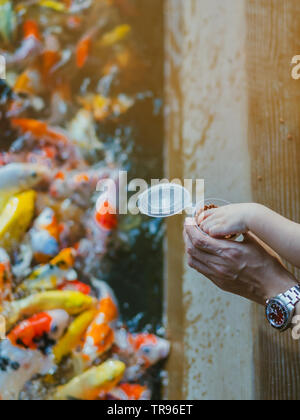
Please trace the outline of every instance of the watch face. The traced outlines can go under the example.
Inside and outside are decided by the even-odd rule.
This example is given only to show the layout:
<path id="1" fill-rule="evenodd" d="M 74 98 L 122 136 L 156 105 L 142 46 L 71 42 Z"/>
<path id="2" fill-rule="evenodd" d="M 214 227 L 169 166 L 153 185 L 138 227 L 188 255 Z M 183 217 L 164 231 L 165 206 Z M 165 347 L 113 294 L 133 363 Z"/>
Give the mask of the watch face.
<path id="1" fill-rule="evenodd" d="M 286 307 L 279 301 L 275 300 L 271 300 L 268 304 L 266 310 L 266 315 L 269 322 L 274 328 L 279 329 L 284 329 L 286 326 L 288 322 L 289 317 L 289 313 Z"/>

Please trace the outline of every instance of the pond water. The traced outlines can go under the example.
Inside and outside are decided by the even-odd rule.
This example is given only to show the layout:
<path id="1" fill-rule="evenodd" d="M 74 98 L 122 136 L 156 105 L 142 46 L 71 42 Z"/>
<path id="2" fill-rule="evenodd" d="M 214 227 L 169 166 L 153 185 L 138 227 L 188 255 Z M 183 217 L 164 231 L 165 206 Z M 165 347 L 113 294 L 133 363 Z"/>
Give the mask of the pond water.
<path id="1" fill-rule="evenodd" d="M 66 1 L 46 2 L 42 8 L 40 1 L 3 1 L 0 12 L 1 50 L 7 61 L 7 81 L 1 82 L 0 123 L 2 136 L 0 142 L 2 168 L 12 164 L 46 165 L 55 179 L 50 188 L 44 184 L 31 187 L 37 191 L 36 216 L 49 207 L 56 211 L 60 223 L 67 232 L 61 241 L 77 250 L 77 258 L 74 267 L 82 283 L 91 286 L 90 276 L 102 280 L 112 288 L 117 299 L 122 323 L 131 334 L 144 332 L 164 336 L 163 320 L 163 248 L 164 225 L 160 219 L 152 220 L 143 216 L 120 216 L 116 218 L 95 218 L 110 229 L 102 231 L 103 249 L 98 250 L 99 238 L 93 231 L 92 223 L 97 195 L 92 191 L 92 205 L 87 203 L 86 173 L 100 163 L 103 170 L 128 170 L 128 179 L 141 178 L 147 180 L 163 178 L 163 2 L 159 0 L 144 0 Z M 21 399 L 48 398 L 48 390 L 72 379 L 68 360 L 65 366 L 45 384 L 44 378 L 28 382 Z M 0 236 L 0 248 L 6 249 L 14 269 L 24 260 L 20 243 L 26 246 L 32 238 L 32 219 L 24 231 L 22 240 L 11 232 L 9 238 Z M 164 376 L 163 363 L 158 363 L 141 377 L 140 382 L 152 388 L 152 398 L 159 398 L 161 381 Z M 19 287 L 27 276 L 22 273 L 14 276 L 10 300 L 25 298 L 28 294 L 25 289 L 19 294 Z M 78 182 L 79 171 L 83 188 L 69 186 L 72 196 L 59 189 L 60 183 L 74 173 Z M 49 263 L 50 255 L 45 251 L 41 260 L 34 251 L 27 268 L 33 270 L 37 264 Z M 87 244 L 82 242 L 85 231 L 93 246 L 85 255 Z M 0 373 L 0 396 L 2 380 Z"/>

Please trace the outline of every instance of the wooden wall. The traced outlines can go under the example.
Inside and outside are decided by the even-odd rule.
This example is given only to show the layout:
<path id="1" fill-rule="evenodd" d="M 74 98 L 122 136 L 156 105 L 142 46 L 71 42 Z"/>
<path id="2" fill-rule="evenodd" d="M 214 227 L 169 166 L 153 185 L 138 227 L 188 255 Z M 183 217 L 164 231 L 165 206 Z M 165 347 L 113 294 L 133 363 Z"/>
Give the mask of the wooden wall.
<path id="1" fill-rule="evenodd" d="M 166 32 L 166 172 L 170 178 L 205 178 L 207 195 L 226 199 L 233 202 L 257 200 L 300 222 L 299 180 L 300 135 L 299 131 L 300 81 L 292 81 L 290 64 L 292 57 L 300 53 L 300 2 L 295 0 L 166 0 L 165 14 Z M 300 395 L 300 349 L 298 343 L 293 342 L 289 334 L 277 335 L 264 323 L 263 308 L 219 291 L 206 279 L 189 269 L 186 264 L 182 236 L 182 220 L 175 218 L 169 221 L 167 245 L 167 281 L 168 304 L 167 311 L 169 332 L 174 342 L 172 356 L 169 362 L 169 385 L 166 398 L 196 399 L 298 399 Z"/>

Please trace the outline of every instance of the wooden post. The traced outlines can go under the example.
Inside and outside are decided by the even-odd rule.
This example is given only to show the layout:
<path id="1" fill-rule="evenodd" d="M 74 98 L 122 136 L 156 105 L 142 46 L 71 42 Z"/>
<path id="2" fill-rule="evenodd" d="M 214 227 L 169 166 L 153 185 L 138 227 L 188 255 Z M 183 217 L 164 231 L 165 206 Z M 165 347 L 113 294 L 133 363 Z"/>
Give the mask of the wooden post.
<path id="1" fill-rule="evenodd" d="M 166 128 L 168 158 L 167 171 L 169 178 L 206 178 L 206 195 L 238 202 L 257 200 L 300 222 L 300 181 L 299 177 L 300 135 L 299 131 L 300 81 L 292 81 L 290 64 L 292 57 L 300 53 L 300 3 L 294 0 L 166 0 L 165 16 L 166 28 Z M 300 347 L 289 334 L 279 335 L 270 330 L 264 319 L 263 308 L 219 291 L 207 280 L 188 268 L 184 256 L 184 245 L 182 239 L 182 220 L 174 218 L 169 222 L 167 246 L 168 270 L 168 326 L 174 345 L 168 368 L 169 378 L 168 398 L 201 399 L 298 399 L 300 394 Z"/>
<path id="2" fill-rule="evenodd" d="M 253 198 L 300 223 L 300 82 L 291 78 L 291 58 L 300 53 L 300 3 L 296 0 L 247 0 L 247 40 L 246 44 L 249 91 L 249 121 L 248 140 L 251 157 L 252 179 Z M 300 399 L 300 344 L 292 340 L 290 332 L 282 335 L 276 334 L 265 324 L 263 308 L 254 307 L 254 358 L 256 399 Z"/>

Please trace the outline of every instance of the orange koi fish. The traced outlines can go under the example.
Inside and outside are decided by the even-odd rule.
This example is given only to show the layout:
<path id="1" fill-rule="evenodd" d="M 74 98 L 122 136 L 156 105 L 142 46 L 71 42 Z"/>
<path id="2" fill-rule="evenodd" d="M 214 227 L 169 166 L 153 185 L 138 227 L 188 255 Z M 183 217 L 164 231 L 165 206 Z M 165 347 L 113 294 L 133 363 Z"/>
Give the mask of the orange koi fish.
<path id="1" fill-rule="evenodd" d="M 65 144 L 69 144 L 69 139 L 61 132 L 57 129 L 49 127 L 46 123 L 41 121 L 30 119 L 12 119 L 12 125 L 19 130 L 25 134 L 28 133 L 38 139 L 47 141 L 52 142 L 56 142 Z"/>
<path id="2" fill-rule="evenodd" d="M 83 68 L 86 63 L 89 56 L 92 45 L 92 39 L 91 35 L 85 35 L 79 42 L 76 49 L 76 64 L 79 69 Z"/>
<path id="3" fill-rule="evenodd" d="M 20 47 L 16 51 L 14 54 L 4 54 L 6 61 L 7 67 L 18 66 L 24 66 L 33 61 L 37 56 L 41 54 L 42 48 L 41 38 L 38 26 L 36 22 L 31 20 L 29 20 L 24 23 L 23 27 L 24 37 Z"/>
<path id="4" fill-rule="evenodd" d="M 118 225 L 118 218 L 116 213 L 116 209 L 110 204 L 108 200 L 105 200 L 100 208 L 96 210 L 95 217 L 95 219 L 99 227 L 103 228 L 102 229 L 110 231 L 116 229 Z"/>
<path id="5" fill-rule="evenodd" d="M 39 349 L 42 350 L 46 350 L 45 346 L 46 346 L 59 339 L 65 330 L 70 320 L 69 315 L 63 310 L 55 310 L 51 311 L 39 313 L 28 319 L 23 321 L 19 324 L 9 333 L 7 337 L 14 346 L 24 347 L 33 350 Z"/>
<path id="6" fill-rule="evenodd" d="M 8 255 L 4 249 L 0 248 L 0 306 L 3 301 L 11 300 L 12 294 L 12 276 L 10 260 Z"/>
<path id="7" fill-rule="evenodd" d="M 61 58 L 60 50 L 61 50 L 59 42 L 57 38 L 53 35 L 48 35 L 46 38 L 45 43 L 45 47 L 42 56 L 42 64 L 43 72 L 42 70 L 44 81 L 46 82 L 48 81 L 54 68 L 60 60 Z"/>
<path id="8" fill-rule="evenodd" d="M 78 69 L 82 69 L 85 65 L 89 57 L 93 44 L 94 39 L 101 27 L 105 25 L 105 21 L 104 19 L 99 21 L 99 23 L 85 34 L 83 36 L 79 41 L 76 48 L 76 64 Z"/>
<path id="9" fill-rule="evenodd" d="M 149 400 L 151 399 L 151 391 L 145 386 L 137 384 L 124 383 L 113 389 L 106 395 L 105 399 L 108 400 L 132 401 Z"/>
<path id="10" fill-rule="evenodd" d="M 31 244 L 35 259 L 39 264 L 48 262 L 51 258 L 55 257 L 59 252 L 59 239 L 60 229 L 58 221 L 55 212 L 50 208 L 45 208 L 36 220 L 30 232 Z"/>
<path id="11" fill-rule="evenodd" d="M 118 308 L 113 293 L 107 285 L 102 282 L 98 282 L 102 291 L 102 296 L 99 302 L 96 316 L 95 318 L 89 327 L 86 333 L 82 350 L 83 359 L 87 362 L 92 363 L 95 359 L 103 354 L 110 349 L 114 341 L 114 332 L 112 327 L 118 316 Z"/>

